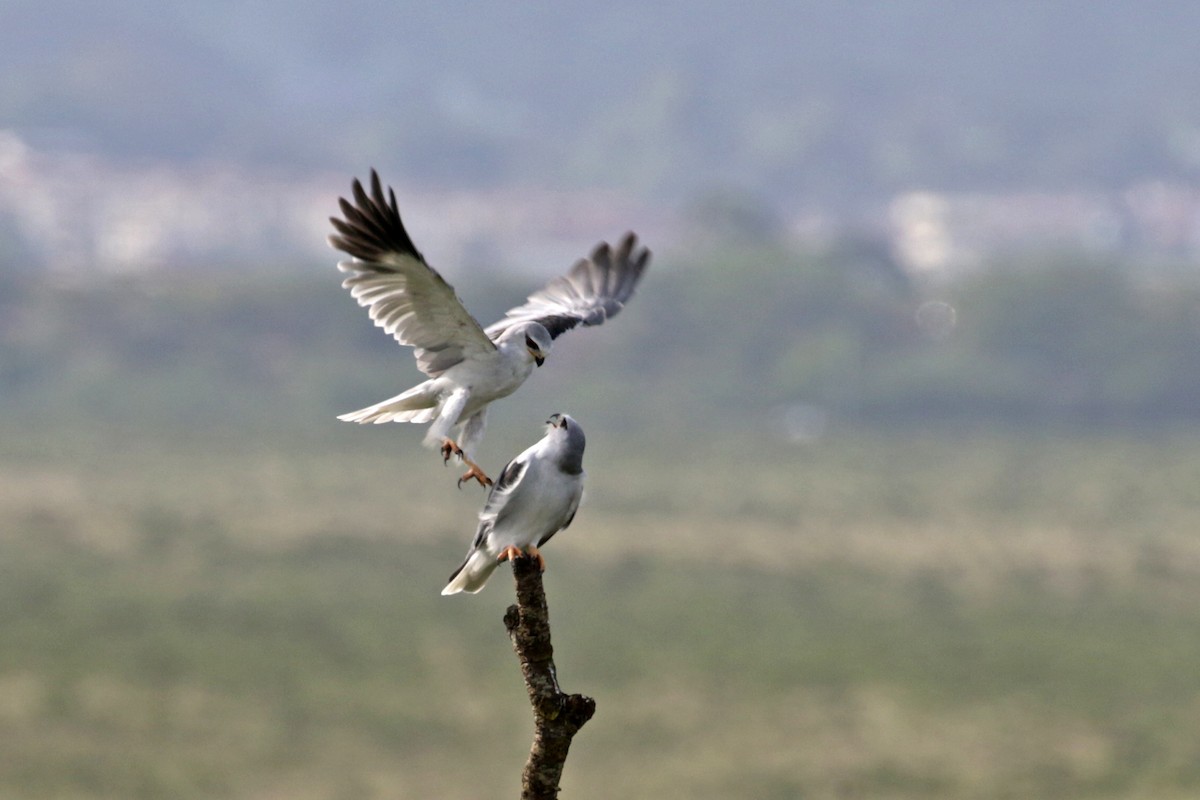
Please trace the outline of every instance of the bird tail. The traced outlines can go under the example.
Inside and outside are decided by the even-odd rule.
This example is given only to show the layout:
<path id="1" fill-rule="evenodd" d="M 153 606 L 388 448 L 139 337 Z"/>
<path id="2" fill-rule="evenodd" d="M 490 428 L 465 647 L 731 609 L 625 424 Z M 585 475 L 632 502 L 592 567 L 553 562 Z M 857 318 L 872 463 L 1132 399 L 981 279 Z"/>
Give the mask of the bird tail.
<path id="1" fill-rule="evenodd" d="M 338 416 L 339 420 L 356 422 L 362 424 L 371 423 L 402 422 L 423 423 L 431 421 L 437 414 L 437 394 L 432 381 L 426 381 L 398 395 L 368 407 Z"/>
<path id="2" fill-rule="evenodd" d="M 441 595 L 452 595 L 462 592 L 477 593 L 483 588 L 491 574 L 495 571 L 499 562 L 484 549 L 474 549 L 463 563 L 451 576 L 448 585 L 442 590 Z"/>

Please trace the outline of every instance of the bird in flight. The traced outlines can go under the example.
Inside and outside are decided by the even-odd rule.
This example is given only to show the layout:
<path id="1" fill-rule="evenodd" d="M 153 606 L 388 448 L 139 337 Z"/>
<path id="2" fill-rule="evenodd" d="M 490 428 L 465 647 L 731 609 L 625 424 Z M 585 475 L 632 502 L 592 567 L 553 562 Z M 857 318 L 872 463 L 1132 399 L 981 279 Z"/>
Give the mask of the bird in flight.
<path id="1" fill-rule="evenodd" d="M 353 183 L 353 201 L 338 198 L 343 218 L 330 218 L 336 232 L 327 238 L 330 245 L 352 257 L 337 264 L 349 276 L 342 282 L 375 323 L 402 344 L 413 348 L 418 368 L 430 378 L 394 397 L 338 418 L 361 423 L 405 422 L 431 423 L 423 444 L 440 449 L 444 462 L 457 455 L 468 468 L 458 484 L 473 478 L 486 487 L 493 482 L 473 460 L 474 448 L 483 436 L 488 404 L 515 391 L 547 357 L 554 339 L 578 325 L 594 326 L 617 314 L 630 299 L 650 260 L 650 251 L 638 245 L 636 234 L 627 232 L 615 249 L 602 242 L 568 271 L 528 297 L 525 303 L 508 311 L 503 318 L 484 329 L 465 308 L 452 287 L 425 260 L 406 231 L 398 211 L 394 192 L 389 186 L 386 197 L 377 173 L 372 169 L 369 195 L 357 178 Z"/>
<path id="2" fill-rule="evenodd" d="M 441 591 L 443 595 L 479 592 L 499 563 L 524 553 L 536 558 L 544 571 L 545 562 L 538 549 L 558 532 L 571 524 L 581 501 L 585 474 L 582 467 L 585 438 L 583 430 L 573 418 L 564 414 L 555 414 L 547 421 L 548 429 L 543 437 L 507 464 L 490 492 L 479 517 L 479 524 L 466 559 L 450 577 L 448 585 Z"/>

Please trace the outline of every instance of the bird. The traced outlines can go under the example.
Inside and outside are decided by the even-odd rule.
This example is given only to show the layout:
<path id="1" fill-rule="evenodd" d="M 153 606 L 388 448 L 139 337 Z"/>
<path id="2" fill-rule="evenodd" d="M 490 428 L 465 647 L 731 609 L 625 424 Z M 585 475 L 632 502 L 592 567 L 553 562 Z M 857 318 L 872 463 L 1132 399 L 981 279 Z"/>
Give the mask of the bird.
<path id="1" fill-rule="evenodd" d="M 554 339 L 579 325 L 595 326 L 616 315 L 632 296 L 652 256 L 647 248 L 639 247 L 636 234 L 627 232 L 614 249 L 604 241 L 595 246 L 588 258 L 578 260 L 565 275 L 555 278 L 486 329 L 468 312 L 450 284 L 427 262 L 414 244 L 402 222 L 391 186 L 385 195 L 377 171 L 372 168 L 369 194 L 357 178 L 352 183 L 353 200 L 338 198 L 343 218 L 329 218 L 336 232 L 327 237 L 328 244 L 352 257 L 337 264 L 340 271 L 349 274 L 342 284 L 378 325 L 403 345 L 413 348 L 417 366 L 429 379 L 389 399 L 337 417 L 359 423 L 409 422 L 431 424 L 422 443 L 441 452 L 444 463 L 457 456 L 468 468 L 458 485 L 473 478 L 485 487 L 493 482 L 474 461 L 474 450 L 483 436 L 488 404 L 513 393 L 548 356 Z"/>
<path id="2" fill-rule="evenodd" d="M 514 458 L 505 466 L 491 490 L 479 515 L 479 524 L 466 558 L 450 577 L 441 595 L 479 592 L 500 562 L 526 554 L 538 560 L 539 568 L 544 571 L 546 562 L 538 549 L 572 523 L 581 501 L 585 477 L 582 462 L 586 439 L 582 428 L 569 414 L 554 414 L 547 421 L 547 431 L 541 439 Z"/>

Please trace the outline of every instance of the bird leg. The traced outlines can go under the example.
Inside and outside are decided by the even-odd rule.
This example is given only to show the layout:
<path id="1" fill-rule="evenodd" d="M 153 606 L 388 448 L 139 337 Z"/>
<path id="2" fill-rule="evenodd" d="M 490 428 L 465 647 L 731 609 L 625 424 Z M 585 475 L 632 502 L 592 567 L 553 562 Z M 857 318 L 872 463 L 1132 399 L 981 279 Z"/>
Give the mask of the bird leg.
<path id="1" fill-rule="evenodd" d="M 539 568 L 539 572 L 544 572 L 546 567 L 546 563 L 543 557 L 535 546 L 530 545 L 523 551 L 512 545 L 508 545 L 498 554 L 497 562 L 501 562 L 524 556 L 531 558 L 536 559 Z"/>
<path id="2" fill-rule="evenodd" d="M 482 486 L 485 488 L 493 484 L 493 480 L 485 474 L 481 468 L 464 456 L 463 461 L 468 466 L 468 470 L 458 479 L 458 486 L 460 490 L 463 483 L 473 478 Z"/>
<path id="3" fill-rule="evenodd" d="M 518 548 L 512 545 L 507 545 L 500 553 L 497 559 L 497 562 L 501 562 L 519 557 L 522 555 L 522 551 Z"/>
<path id="4" fill-rule="evenodd" d="M 467 457 L 459 445 L 450 438 L 444 438 L 441 448 L 444 464 L 448 463 L 451 457 L 456 456 L 469 468 L 458 480 L 458 486 L 460 490 L 463 483 L 473 478 L 484 488 L 493 484 L 493 480 L 487 476 L 481 468 Z"/>

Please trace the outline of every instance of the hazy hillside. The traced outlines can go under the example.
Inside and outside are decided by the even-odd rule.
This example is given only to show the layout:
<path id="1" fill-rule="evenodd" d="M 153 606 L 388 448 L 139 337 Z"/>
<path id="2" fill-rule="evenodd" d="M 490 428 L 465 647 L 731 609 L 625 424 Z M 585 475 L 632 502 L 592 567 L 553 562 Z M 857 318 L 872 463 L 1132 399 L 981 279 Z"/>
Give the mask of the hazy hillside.
<path id="1" fill-rule="evenodd" d="M 859 3 L 644 4 L 619 0 L 601 7 L 576 0 L 538 8 L 467 1 L 438 4 L 219 2 L 209 4 L 9 0 L 0 7 L 0 69 L 12 79 L 0 93 L 0 122 L 43 144 L 81 147 L 120 157 L 215 158 L 354 171 L 371 162 L 410 178 L 446 182 L 614 186 L 674 198 L 716 185 L 733 184 L 793 203 L 861 202 L 914 184 L 941 188 L 1118 187 L 1148 176 L 1194 176 L 1200 162 L 1200 62 L 1194 58 L 1194 32 L 1200 28 L 1200 6 L 1189 2 L 1131 3 L 1053 2 L 957 3 L 935 0 Z"/>

